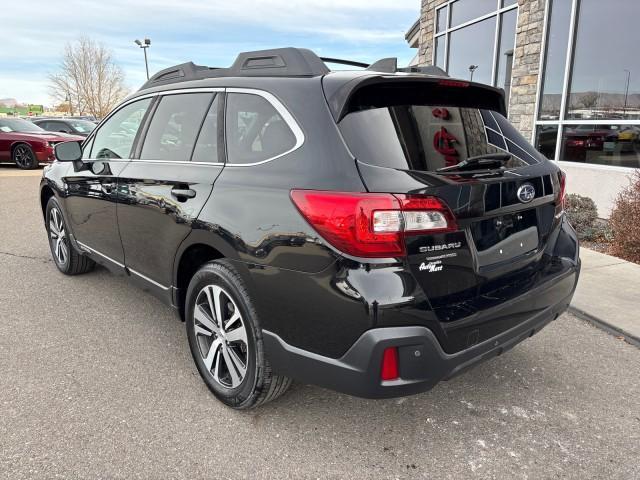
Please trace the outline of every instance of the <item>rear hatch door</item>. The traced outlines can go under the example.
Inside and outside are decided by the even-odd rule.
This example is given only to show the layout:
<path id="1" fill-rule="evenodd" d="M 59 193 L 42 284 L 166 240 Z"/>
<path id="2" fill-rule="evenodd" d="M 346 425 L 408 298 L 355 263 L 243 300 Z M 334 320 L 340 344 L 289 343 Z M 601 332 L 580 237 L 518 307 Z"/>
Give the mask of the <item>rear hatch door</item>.
<path id="1" fill-rule="evenodd" d="M 364 183 L 369 191 L 435 196 L 445 201 L 451 210 L 457 223 L 455 231 L 406 236 L 407 262 L 429 305 L 448 334 L 447 351 L 457 351 L 503 331 L 555 299 L 548 298 L 540 303 L 515 306 L 512 301 L 541 282 L 548 271 L 549 257 L 544 253 L 558 222 L 559 171 L 531 146 L 505 118 L 498 102 L 479 101 L 477 106 L 472 96 L 455 94 L 458 90 L 465 91 L 465 82 L 436 85 L 439 95 L 424 92 L 434 87 L 433 82 L 405 86 L 395 100 L 396 85 L 377 84 L 353 95 L 338 126 L 355 159 Z M 456 164 L 482 156 L 489 162 L 457 170 Z M 436 102 L 440 95 L 447 103 Z"/>

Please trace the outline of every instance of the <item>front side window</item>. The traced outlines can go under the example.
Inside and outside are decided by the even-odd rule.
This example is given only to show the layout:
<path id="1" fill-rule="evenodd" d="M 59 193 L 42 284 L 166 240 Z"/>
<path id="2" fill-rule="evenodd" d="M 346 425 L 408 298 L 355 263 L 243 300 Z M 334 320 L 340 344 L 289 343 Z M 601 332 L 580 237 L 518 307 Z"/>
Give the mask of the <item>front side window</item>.
<path id="1" fill-rule="evenodd" d="M 195 145 L 196 139 L 206 113 L 210 107 L 213 97 L 213 93 L 187 93 L 183 94 L 169 95 L 162 97 L 152 119 L 145 139 L 140 158 L 146 160 L 183 161 L 189 161 Z"/>
<path id="2" fill-rule="evenodd" d="M 129 104 L 120 109 L 107 120 L 99 129 L 94 138 L 92 147 L 89 158 L 102 159 L 126 159 L 130 157 L 133 144 L 145 114 L 151 102 L 151 98 L 147 98 Z"/>
<path id="3" fill-rule="evenodd" d="M 95 137 L 93 137 L 87 142 L 83 143 L 82 148 L 82 159 L 85 160 L 90 159 L 92 149 Z"/>
<path id="4" fill-rule="evenodd" d="M 296 143 L 296 137 L 286 122 L 271 103 L 261 96 L 253 94 L 231 93 L 227 95 L 226 118 L 226 134 L 228 158 L 229 163 L 242 164 L 256 163 L 276 157 L 293 149 Z"/>
<path id="5" fill-rule="evenodd" d="M 195 146 L 192 157 L 192 161 L 197 162 L 218 163 L 218 132 L 219 96 L 216 96 L 210 107 L 199 134 Z"/>

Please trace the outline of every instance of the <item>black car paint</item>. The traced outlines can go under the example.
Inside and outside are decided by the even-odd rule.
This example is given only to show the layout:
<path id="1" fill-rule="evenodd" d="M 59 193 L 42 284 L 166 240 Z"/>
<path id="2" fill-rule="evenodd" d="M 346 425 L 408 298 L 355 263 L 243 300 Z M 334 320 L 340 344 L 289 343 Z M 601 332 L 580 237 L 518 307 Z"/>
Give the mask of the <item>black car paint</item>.
<path id="1" fill-rule="evenodd" d="M 472 180 L 461 185 L 437 175 L 374 167 L 356 160 L 344 143 L 323 93 L 320 77 L 304 78 L 223 78 L 181 83 L 179 88 L 248 88 L 268 91 L 284 104 L 304 132 L 305 140 L 300 148 L 280 158 L 257 165 L 194 164 L 135 160 L 143 131 L 132 149 L 134 160 L 55 163 L 46 169 L 41 186 L 42 204 L 52 194 L 58 198 L 77 247 L 114 272 L 129 275 L 143 288 L 180 310 L 187 284 L 180 277 L 182 257 L 203 245 L 232 261 L 250 288 L 266 338 L 273 337 L 313 359 L 340 359 L 367 331 L 383 327 L 426 326 L 446 356 L 480 345 L 528 318 L 548 312 L 554 318 L 567 307 L 577 281 L 579 263 L 576 237 L 554 204 L 536 251 L 483 269 L 470 239 L 470 226 L 478 220 L 513 214 L 523 209 L 522 203 L 487 210 L 487 205 L 500 205 L 491 186 L 505 179 Z M 341 254 L 323 240 L 297 211 L 289 196 L 292 188 L 357 192 L 429 193 L 444 199 L 456 215 L 460 231 L 432 236 L 432 244 L 461 243 L 459 266 L 452 263 L 436 282 L 454 286 L 454 295 L 463 291 L 465 274 L 486 285 L 497 278 L 490 291 L 505 290 L 499 300 L 481 305 L 463 305 L 454 312 L 449 301 L 435 307 L 429 293 L 431 279 L 417 268 L 426 256 L 410 241 L 408 258 L 360 259 Z M 557 193 L 558 169 L 549 162 L 542 162 L 514 175 L 515 182 L 548 176 Z M 512 269 L 516 260 L 527 283 L 514 290 L 508 289 L 514 278 L 499 279 L 505 268 Z M 542 216 L 551 198 L 544 196 L 525 206 Z M 177 198 L 171 194 L 173 187 L 194 189 L 194 199 Z M 391 388 L 379 394 L 379 385 L 374 385 L 369 396 L 384 396 L 405 391 Z M 560 277 L 565 280 L 532 296 L 527 293 Z M 313 378 L 312 372 L 304 369 L 287 372 L 298 379 Z M 266 356 L 283 357 L 273 342 L 267 342 Z M 176 86 L 166 85 L 139 92 L 143 95 L 172 90 Z M 417 390 L 429 388 L 433 382 L 423 382 Z M 352 392 L 368 397 L 364 391 Z"/>

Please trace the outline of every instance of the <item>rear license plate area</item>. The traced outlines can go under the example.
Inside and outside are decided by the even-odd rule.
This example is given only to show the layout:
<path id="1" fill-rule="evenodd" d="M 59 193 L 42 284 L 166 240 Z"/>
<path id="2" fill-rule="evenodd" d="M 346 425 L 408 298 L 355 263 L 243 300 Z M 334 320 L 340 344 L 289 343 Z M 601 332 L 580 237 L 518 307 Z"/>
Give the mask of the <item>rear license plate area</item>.
<path id="1" fill-rule="evenodd" d="M 471 225 L 471 232 L 477 252 L 479 265 L 484 266 L 502 262 L 509 260 L 536 249 L 538 247 L 539 239 L 536 209 L 530 209 L 511 214 L 494 217 L 476 222 Z"/>

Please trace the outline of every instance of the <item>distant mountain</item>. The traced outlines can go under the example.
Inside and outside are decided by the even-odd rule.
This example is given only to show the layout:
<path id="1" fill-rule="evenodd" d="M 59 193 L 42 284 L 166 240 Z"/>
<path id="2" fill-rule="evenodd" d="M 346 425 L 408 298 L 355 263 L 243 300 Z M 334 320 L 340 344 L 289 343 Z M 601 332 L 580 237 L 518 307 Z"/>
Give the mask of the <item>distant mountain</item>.
<path id="1" fill-rule="evenodd" d="M 0 98 L 0 105 L 3 105 L 7 107 L 14 107 L 20 104 L 18 102 L 16 99 L 12 98 Z"/>
<path id="2" fill-rule="evenodd" d="M 595 113 L 616 112 L 620 113 L 624 109 L 625 99 L 625 95 L 617 93 L 587 92 L 577 92 L 571 95 L 570 102 L 567 106 L 569 110 L 584 113 L 591 112 Z M 561 94 L 545 94 L 543 98 L 541 113 L 550 112 L 557 112 L 559 111 L 562 98 Z M 640 110 L 640 94 L 634 93 L 630 93 L 626 98 L 626 106 L 627 112 Z"/>

